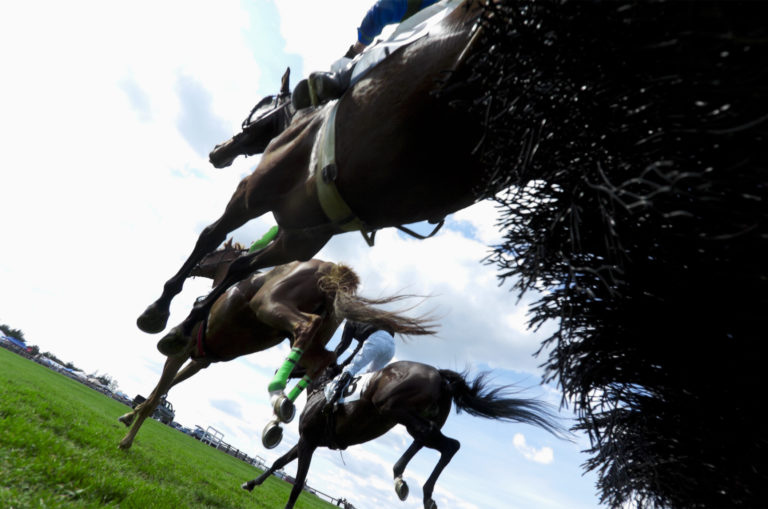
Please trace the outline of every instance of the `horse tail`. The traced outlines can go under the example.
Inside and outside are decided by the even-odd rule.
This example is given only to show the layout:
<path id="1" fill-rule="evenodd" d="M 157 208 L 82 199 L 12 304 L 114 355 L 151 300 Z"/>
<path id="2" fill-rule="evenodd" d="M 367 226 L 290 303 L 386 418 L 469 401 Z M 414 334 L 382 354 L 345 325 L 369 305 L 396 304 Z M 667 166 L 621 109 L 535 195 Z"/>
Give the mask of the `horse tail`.
<path id="1" fill-rule="evenodd" d="M 319 288 L 328 295 L 333 297 L 333 308 L 335 315 L 339 318 L 371 324 L 375 327 L 404 335 L 427 335 L 434 334 L 434 324 L 429 317 L 409 317 L 403 313 L 409 309 L 398 311 L 388 311 L 375 307 L 400 301 L 413 296 L 409 295 L 397 295 L 379 299 L 370 299 L 357 295 L 356 291 L 359 284 L 359 278 L 351 268 L 341 264 L 335 264 L 333 268 L 318 281 Z"/>
<path id="2" fill-rule="evenodd" d="M 569 432 L 558 423 L 558 419 L 552 407 L 546 403 L 535 399 L 515 398 L 508 396 L 513 386 L 507 385 L 494 388 L 488 388 L 487 380 L 489 373 L 482 373 L 470 383 L 466 380 L 467 375 L 444 369 L 438 371 L 447 383 L 458 413 L 463 410 L 471 415 L 491 419 L 496 419 L 530 424 L 541 428 L 560 438 L 568 438 Z"/>

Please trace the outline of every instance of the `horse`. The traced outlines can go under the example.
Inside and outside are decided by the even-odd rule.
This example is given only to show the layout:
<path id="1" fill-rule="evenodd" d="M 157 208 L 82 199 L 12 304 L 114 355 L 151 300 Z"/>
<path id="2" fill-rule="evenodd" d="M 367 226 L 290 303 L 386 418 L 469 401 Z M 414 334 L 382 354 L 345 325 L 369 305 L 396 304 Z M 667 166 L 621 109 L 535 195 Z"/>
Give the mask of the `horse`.
<path id="1" fill-rule="evenodd" d="M 357 274 L 348 266 L 315 259 L 304 262 L 293 262 L 276 267 L 267 272 L 249 276 L 236 284 L 216 300 L 209 313 L 194 325 L 190 334 L 184 334 L 180 327 L 176 327 L 158 342 L 158 350 L 167 357 L 159 382 L 146 401 L 118 419 L 131 429 L 118 445 L 123 449 L 130 448 L 141 425 L 171 388 L 215 362 L 224 362 L 276 346 L 288 337 L 292 347 L 290 354 L 269 385 L 270 399 L 276 417 L 268 426 L 272 431 L 267 447 L 275 447 L 281 438 L 281 433 L 275 434 L 274 422 L 290 422 L 295 412 L 293 403 L 304 388 L 337 357 L 324 347 L 344 319 L 366 322 L 405 335 L 431 334 L 430 323 L 424 318 L 413 318 L 374 307 L 401 300 L 407 296 L 400 295 L 370 300 L 355 293 L 360 281 Z M 213 253 L 209 257 L 213 263 L 202 264 L 197 273 L 210 276 L 212 266 L 230 263 L 231 256 Z M 305 374 L 287 396 L 283 393 L 288 378 L 295 367 L 303 369 Z"/>
<path id="2" fill-rule="evenodd" d="M 242 245 L 229 238 L 220 248 L 205 256 L 190 272 L 190 277 L 204 277 L 212 280 L 212 286 L 214 287 L 220 283 L 225 277 L 230 264 L 241 256 L 247 254 L 248 250 Z"/>
<path id="3" fill-rule="evenodd" d="M 437 478 L 460 448 L 460 441 L 445 436 L 440 430 L 446 421 L 453 403 L 457 408 L 475 416 L 536 425 L 564 439 L 566 434 L 546 404 L 534 399 L 506 397 L 507 386 L 488 388 L 486 381 L 488 373 L 481 374 L 469 383 L 467 375 L 417 362 L 398 361 L 372 374 L 363 387 L 359 387 L 359 399 L 343 404 L 330 416 L 323 413 L 326 398 L 319 379 L 307 391 L 307 402 L 299 421 L 299 442 L 258 477 L 243 484 L 241 488 L 251 491 L 266 480 L 272 473 L 298 458 L 297 475 L 285 509 L 293 508 L 303 487 L 314 451 L 319 447 L 341 449 L 370 441 L 386 433 L 397 424 L 403 424 L 414 441 L 395 464 L 393 470 L 396 495 L 404 502 L 410 490 L 402 477 L 407 464 L 421 448 L 426 447 L 437 450 L 440 454 L 439 460 L 423 487 L 423 502 L 425 509 L 438 508 L 432 496 Z M 349 394 L 358 380 L 354 378 L 344 394 Z"/>
<path id="4" fill-rule="evenodd" d="M 240 182 L 220 218 L 203 229 L 189 257 L 174 276 L 165 283 L 161 296 L 136 319 L 140 330 L 158 334 L 166 327 L 171 299 L 182 290 L 184 280 L 199 260 L 225 240 L 227 234 L 253 219 L 272 211 L 280 231 L 268 247 L 242 257 L 231 265 L 228 276 L 204 299 L 195 305 L 183 325 L 187 332 L 229 285 L 258 269 L 312 258 L 336 234 L 358 230 L 364 233 L 372 246 L 375 230 L 423 221 L 439 224 L 445 216 L 472 204 L 480 198 L 474 194 L 486 177 L 472 152 L 483 132 L 438 92 L 442 92 L 448 75 L 459 70 L 472 52 L 484 4 L 480 0 L 466 0 L 431 28 L 429 34 L 393 52 L 352 86 L 337 102 L 296 111 L 288 127 L 269 143 L 253 173 Z M 315 169 L 315 146 L 325 122 L 332 112 L 335 116 L 334 163 Z M 321 193 L 331 193 L 337 198 L 330 210 L 320 200 Z"/>

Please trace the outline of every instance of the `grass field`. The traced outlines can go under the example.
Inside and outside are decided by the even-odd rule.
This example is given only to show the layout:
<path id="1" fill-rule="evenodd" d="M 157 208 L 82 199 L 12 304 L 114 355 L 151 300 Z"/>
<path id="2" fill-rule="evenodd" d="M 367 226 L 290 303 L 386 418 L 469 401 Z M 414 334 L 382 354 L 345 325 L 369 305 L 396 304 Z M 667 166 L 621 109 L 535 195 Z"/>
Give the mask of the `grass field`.
<path id="1" fill-rule="evenodd" d="M 261 472 L 249 465 L 152 419 L 145 422 L 132 449 L 128 451 L 119 450 L 117 445 L 127 429 L 116 420 L 128 407 L 68 378 L 0 347 L 0 508 L 87 507 L 156 508 L 283 508 L 291 485 L 273 477 L 250 493 L 239 488 L 241 483 L 257 476 Z M 306 492 L 300 496 L 297 509 L 325 509 L 336 507 Z"/>

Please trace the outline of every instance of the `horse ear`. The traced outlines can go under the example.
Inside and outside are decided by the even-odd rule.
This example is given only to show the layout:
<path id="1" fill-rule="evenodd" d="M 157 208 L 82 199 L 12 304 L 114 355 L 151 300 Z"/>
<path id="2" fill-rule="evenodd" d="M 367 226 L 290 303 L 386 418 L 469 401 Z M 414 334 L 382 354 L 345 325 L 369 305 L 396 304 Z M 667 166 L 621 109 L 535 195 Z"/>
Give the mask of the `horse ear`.
<path id="1" fill-rule="evenodd" d="M 290 91 L 290 87 L 289 83 L 290 79 L 290 67 L 288 67 L 282 77 L 281 92 L 281 94 L 288 94 Z"/>

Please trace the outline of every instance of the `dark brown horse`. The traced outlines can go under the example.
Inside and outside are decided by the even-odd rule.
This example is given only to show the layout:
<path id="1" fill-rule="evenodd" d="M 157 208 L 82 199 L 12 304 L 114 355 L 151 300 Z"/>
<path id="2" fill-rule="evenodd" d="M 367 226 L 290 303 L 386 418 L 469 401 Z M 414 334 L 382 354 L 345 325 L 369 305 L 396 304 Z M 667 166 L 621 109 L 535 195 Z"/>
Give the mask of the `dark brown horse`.
<path id="1" fill-rule="evenodd" d="M 241 181 L 221 217 L 203 230 L 191 254 L 176 274 L 165 283 L 162 294 L 137 320 L 139 329 L 156 334 L 164 329 L 168 319 L 170 302 L 182 289 L 184 280 L 200 259 L 223 242 L 227 234 L 253 219 L 272 211 L 280 227 L 279 234 L 268 247 L 244 257 L 232 264 L 229 275 L 207 298 L 196 306 L 184 326 L 187 331 L 210 307 L 227 286 L 258 269 L 312 258 L 334 235 L 352 230 L 372 232 L 378 229 L 428 220 L 434 222 L 477 201 L 473 191 L 484 177 L 471 153 L 481 133 L 466 124 L 467 119 L 437 93 L 448 71 L 459 69 L 471 52 L 475 23 L 482 12 L 482 1 L 466 0 L 432 29 L 429 34 L 396 51 L 357 82 L 336 104 L 335 162 L 316 169 L 313 148 L 323 125 L 331 110 L 329 105 L 297 111 L 289 127 L 270 143 L 253 173 Z M 335 209 L 352 212 L 330 220 L 319 198 L 318 179 L 333 184 L 344 202 Z"/>
<path id="2" fill-rule="evenodd" d="M 288 337 L 292 347 L 291 353 L 268 387 L 277 421 L 288 422 L 293 418 L 293 402 L 314 377 L 335 361 L 335 355 L 324 347 L 344 319 L 366 322 L 403 334 L 415 335 L 432 333 L 424 320 L 405 317 L 399 313 L 380 310 L 374 306 L 400 300 L 402 296 L 372 300 L 356 295 L 359 279 L 353 270 L 343 265 L 313 259 L 306 262 L 295 262 L 277 267 L 263 274 L 255 274 L 230 287 L 226 293 L 217 299 L 207 316 L 195 323 L 190 334 L 185 334 L 178 326 L 158 342 L 158 348 L 167 358 L 160 380 L 148 399 L 132 411 L 120 417 L 121 422 L 132 427 L 120 443 L 120 447 L 126 449 L 130 447 L 139 428 L 171 387 L 190 377 L 213 362 L 229 360 L 273 347 Z M 304 369 L 305 375 L 287 396 L 283 392 L 288 378 L 296 365 Z M 224 256 L 220 263 L 230 263 Z M 217 252 L 208 257 L 218 257 Z"/>
<path id="3" fill-rule="evenodd" d="M 446 421 L 453 401 L 459 411 L 463 410 L 474 416 L 532 424 L 563 438 L 566 433 L 557 423 L 553 414 L 544 403 L 533 399 L 509 398 L 504 393 L 508 387 L 486 388 L 484 374 L 467 384 L 466 376 L 449 370 L 440 370 L 425 364 L 404 361 L 393 363 L 372 375 L 356 400 L 339 407 L 331 418 L 322 413 L 325 397 L 318 384 L 313 384 L 307 394 L 307 402 L 299 422 L 300 441 L 258 478 L 243 484 L 243 488 L 250 491 L 262 483 L 275 471 L 298 458 L 299 462 L 295 482 L 285 509 L 293 508 L 305 482 L 313 453 L 317 447 L 343 448 L 372 440 L 386 433 L 397 424 L 404 425 L 414 441 L 394 466 L 395 491 L 402 501 L 408 496 L 408 486 L 402 478 L 406 465 L 423 446 L 440 451 L 440 459 L 423 487 L 425 509 L 437 509 L 432 495 L 437 478 L 461 446 L 459 441 L 445 436 L 440 430 Z"/>
<path id="4" fill-rule="evenodd" d="M 231 239 L 215 251 L 205 256 L 190 272 L 189 277 L 204 277 L 212 280 L 212 287 L 218 285 L 224 278 L 231 263 L 248 252 L 244 246 Z"/>

